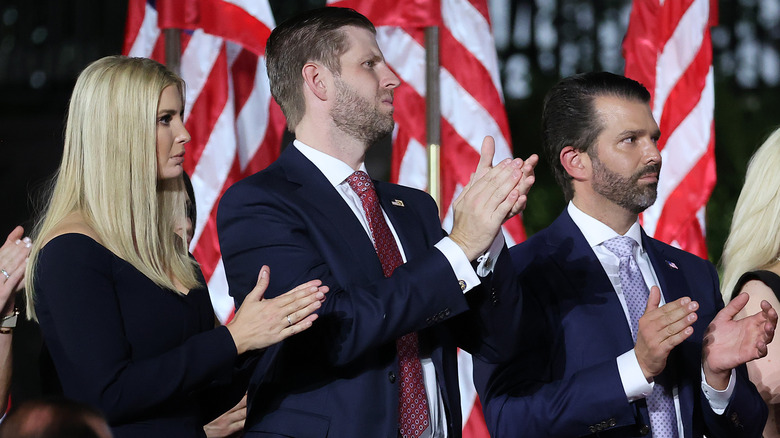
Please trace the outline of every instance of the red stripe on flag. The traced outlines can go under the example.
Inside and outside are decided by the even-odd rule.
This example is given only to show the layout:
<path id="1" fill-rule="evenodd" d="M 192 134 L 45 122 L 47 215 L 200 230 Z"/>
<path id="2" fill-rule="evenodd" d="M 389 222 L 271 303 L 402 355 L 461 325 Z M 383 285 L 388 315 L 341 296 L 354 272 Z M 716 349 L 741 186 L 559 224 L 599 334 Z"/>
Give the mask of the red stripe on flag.
<path id="1" fill-rule="evenodd" d="M 351 8 L 356 10 L 367 17 L 376 26 L 419 27 L 442 25 L 440 0 L 406 0 L 394 2 L 386 1 L 342 0 L 343 1 L 331 2 L 333 6 Z"/>
<path id="2" fill-rule="evenodd" d="M 234 96 L 235 114 L 239 114 L 254 88 L 255 77 L 258 59 L 257 55 L 247 50 L 241 50 L 231 67 L 231 73 L 233 81 L 234 91 Z"/>
<path id="3" fill-rule="evenodd" d="M 213 65 L 208 78 L 192 106 L 192 110 L 185 125 L 190 134 L 192 139 L 188 146 L 183 169 L 189 173 L 194 171 L 218 119 L 224 110 L 228 99 L 227 58 L 224 42 Z"/>
<path id="4" fill-rule="evenodd" d="M 129 53 L 138 36 L 145 14 L 145 1 L 131 1 L 128 2 L 128 10 L 125 28 L 125 34 L 122 52 L 125 55 Z"/>
<path id="5" fill-rule="evenodd" d="M 269 119 L 268 123 L 269 127 L 266 131 L 266 135 L 257 151 L 244 170 L 241 176 L 243 178 L 259 171 L 271 164 L 279 155 L 286 120 L 278 104 L 272 99 L 269 104 Z"/>

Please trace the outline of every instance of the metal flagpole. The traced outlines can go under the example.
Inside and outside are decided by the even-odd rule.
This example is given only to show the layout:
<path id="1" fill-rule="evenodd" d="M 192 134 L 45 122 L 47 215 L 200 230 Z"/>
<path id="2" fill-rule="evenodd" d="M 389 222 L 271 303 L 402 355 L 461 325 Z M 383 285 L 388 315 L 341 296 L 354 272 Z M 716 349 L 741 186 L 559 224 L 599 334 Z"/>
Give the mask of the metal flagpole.
<path id="1" fill-rule="evenodd" d="M 441 127 L 440 123 L 441 111 L 440 102 L 440 89 L 439 72 L 440 68 L 439 57 L 439 28 L 435 26 L 425 27 L 426 73 L 426 125 L 428 169 L 428 191 L 438 206 L 441 217 L 441 194 L 440 161 Z"/>
<path id="2" fill-rule="evenodd" d="M 163 32 L 165 40 L 165 54 L 166 66 L 172 71 L 178 75 L 181 75 L 181 71 L 180 67 L 181 61 L 181 33 L 180 29 L 164 29 Z"/>

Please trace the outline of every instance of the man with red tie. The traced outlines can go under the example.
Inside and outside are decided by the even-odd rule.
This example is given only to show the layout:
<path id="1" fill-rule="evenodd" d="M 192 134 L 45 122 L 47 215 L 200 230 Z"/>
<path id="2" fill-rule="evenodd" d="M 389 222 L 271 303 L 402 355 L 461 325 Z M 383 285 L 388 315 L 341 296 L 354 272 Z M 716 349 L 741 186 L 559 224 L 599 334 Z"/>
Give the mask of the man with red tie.
<path id="1" fill-rule="evenodd" d="M 275 28 L 267 44 L 267 66 L 273 96 L 280 105 L 296 138 L 272 166 L 232 186 L 220 202 L 218 221 L 220 243 L 231 293 L 243 290 L 256 279 L 258 263 L 271 266 L 271 281 L 266 296 L 275 296 L 306 279 L 320 278 L 331 290 L 312 329 L 263 351 L 250 384 L 246 433 L 247 437 L 461 437 L 461 418 L 457 377 L 456 346 L 461 346 L 488 360 L 498 360 L 505 351 L 505 336 L 497 336 L 497 327 L 516 326 L 519 293 L 499 229 L 503 221 L 522 210 L 538 158 L 506 160 L 492 168 L 493 140 L 486 138 L 477 172 L 454 205 L 454 227 L 449 237 L 442 231 L 435 203 L 428 195 L 417 190 L 372 180 L 365 171 L 365 150 L 393 130 L 393 90 L 400 82 L 386 63 L 376 42 L 374 26 L 365 17 L 350 9 L 324 8 L 291 19 Z M 291 325 L 300 319 L 294 314 L 285 317 Z M 234 295 L 239 305 L 245 297 Z"/>

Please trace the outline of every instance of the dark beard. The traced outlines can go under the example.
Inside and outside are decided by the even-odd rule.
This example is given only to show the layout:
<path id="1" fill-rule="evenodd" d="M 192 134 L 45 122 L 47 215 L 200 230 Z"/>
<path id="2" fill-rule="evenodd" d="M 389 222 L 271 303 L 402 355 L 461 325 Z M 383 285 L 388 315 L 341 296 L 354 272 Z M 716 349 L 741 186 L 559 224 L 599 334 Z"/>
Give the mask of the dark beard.
<path id="1" fill-rule="evenodd" d="M 639 171 L 629 177 L 625 177 L 607 168 L 596 155 L 590 156 L 593 167 L 594 177 L 592 185 L 594 191 L 616 204 L 635 214 L 643 212 L 655 202 L 657 195 L 657 182 L 646 185 L 640 185 L 638 180 L 647 174 L 660 172 L 661 163 L 646 166 Z"/>
<path id="2" fill-rule="evenodd" d="M 382 114 L 372 103 L 361 96 L 345 83 L 337 78 L 335 82 L 337 91 L 336 102 L 330 113 L 331 118 L 336 126 L 349 135 L 370 145 L 393 131 L 394 125 L 392 114 Z"/>

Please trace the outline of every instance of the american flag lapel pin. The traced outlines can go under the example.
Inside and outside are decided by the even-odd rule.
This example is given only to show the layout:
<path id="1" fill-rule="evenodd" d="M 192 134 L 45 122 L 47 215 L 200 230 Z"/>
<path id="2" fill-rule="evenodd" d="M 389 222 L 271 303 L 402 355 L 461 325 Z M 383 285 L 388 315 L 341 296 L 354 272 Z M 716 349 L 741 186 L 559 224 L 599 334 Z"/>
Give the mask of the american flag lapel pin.
<path id="1" fill-rule="evenodd" d="M 391 202 L 392 206 L 403 207 L 405 206 L 403 201 L 399 199 L 393 199 Z"/>
<path id="2" fill-rule="evenodd" d="M 677 265 L 673 262 L 668 260 L 666 260 L 666 262 L 670 268 L 677 270 L 679 269 Z"/>

